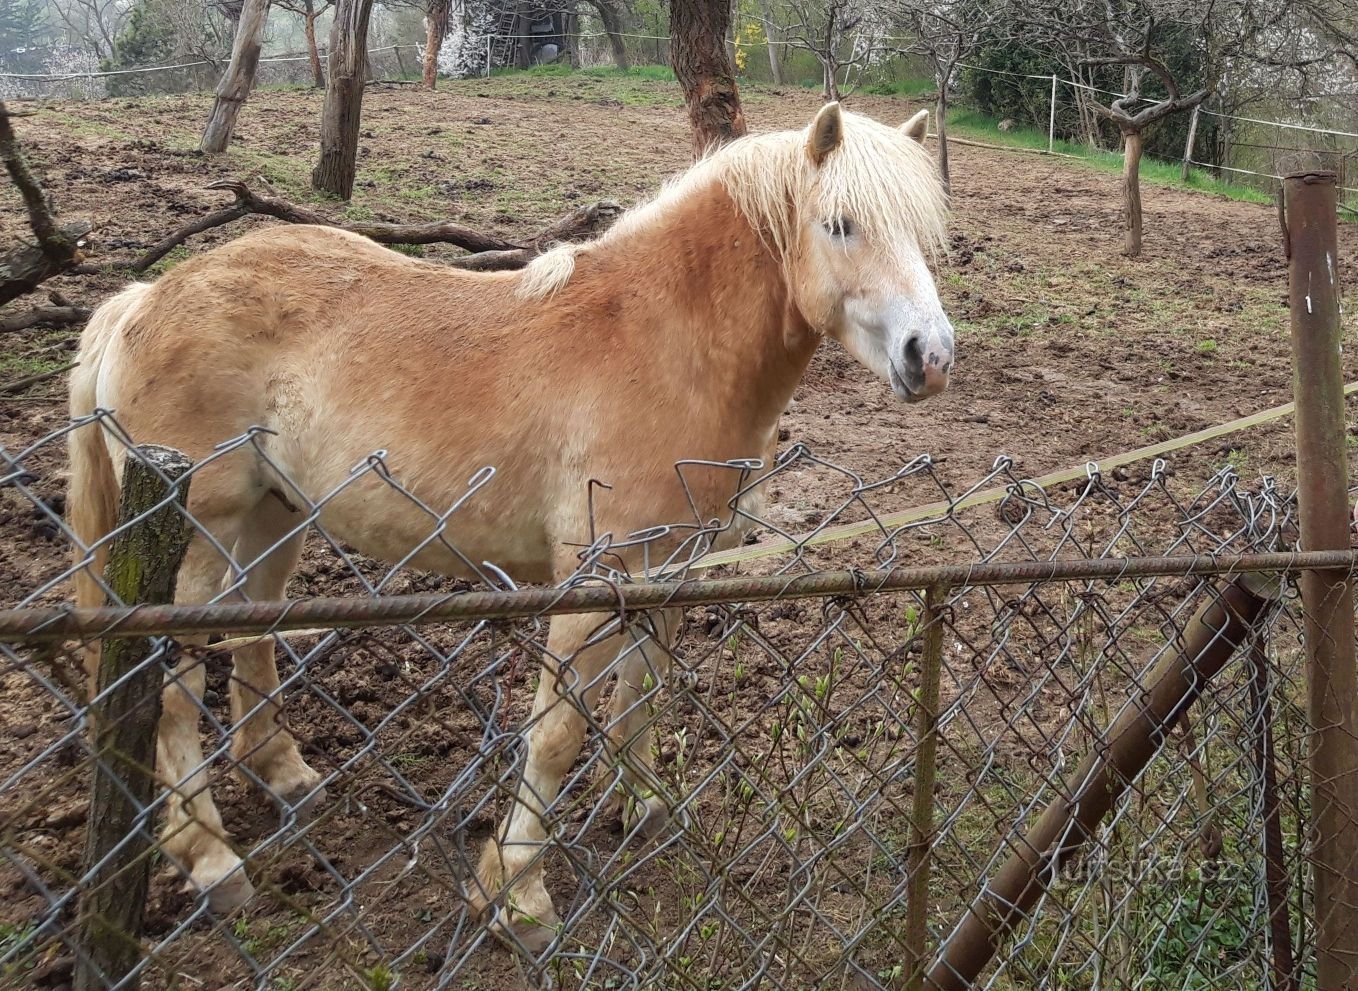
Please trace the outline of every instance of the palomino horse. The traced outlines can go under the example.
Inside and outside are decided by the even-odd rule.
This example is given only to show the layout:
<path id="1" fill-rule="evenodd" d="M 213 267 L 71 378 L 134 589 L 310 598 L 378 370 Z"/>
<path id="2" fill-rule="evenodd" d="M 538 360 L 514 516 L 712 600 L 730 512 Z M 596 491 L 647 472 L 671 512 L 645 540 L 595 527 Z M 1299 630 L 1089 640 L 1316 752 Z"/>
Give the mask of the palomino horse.
<path id="1" fill-rule="evenodd" d="M 467 562 L 489 561 L 520 582 L 552 582 L 570 574 L 594 531 L 625 534 L 684 519 L 733 520 L 737 472 L 713 470 L 678 480 L 676 462 L 769 459 L 775 448 L 778 420 L 822 338 L 833 337 L 908 402 L 943 391 L 953 360 L 953 335 L 925 260 L 942 242 L 947 204 L 923 140 L 925 112 L 894 129 L 828 104 L 805 130 L 743 138 L 711 154 L 592 244 L 556 248 L 520 272 L 473 274 L 411 259 L 355 235 L 323 227 L 273 227 L 186 261 L 153 285 L 133 285 L 99 308 L 85 331 L 70 396 L 75 416 L 111 409 L 132 441 L 173 446 L 200 461 L 224 440 L 264 426 L 255 443 L 201 465 L 191 487 L 189 510 L 200 526 L 178 579 L 178 600 L 198 604 L 220 594 L 229 567 L 222 550 L 250 569 L 236 593 L 255 600 L 280 600 L 301 548 L 306 517 L 295 510 L 342 486 L 354 464 L 381 448 L 394 476 L 427 507 L 453 506 L 482 466 L 496 466 L 491 499 L 471 500 L 452 517 L 448 543 L 429 541 L 429 513 L 372 476 L 324 501 L 319 520 L 328 533 L 371 557 L 457 575 Z M 518 797 L 482 858 L 468 897 L 497 933 L 540 950 L 552 936 L 557 919 L 543 881 L 544 819 L 583 743 L 588 712 L 612 666 L 623 668 L 612 696 L 609 746 L 637 800 L 629 811 L 650 835 L 663 826 L 670 808 L 653 788 L 651 738 L 634 712 L 642 678 L 628 676 L 629 654 L 662 671 L 678 617 L 662 612 L 653 638 L 639 645 L 633 632 L 592 639 L 599 615 L 553 618 Z M 156 768 L 171 790 L 165 846 L 220 911 L 240 905 L 253 891 L 208 791 L 198 731 L 204 667 L 185 665 L 165 691 Z M 322 799 L 321 781 L 281 722 L 279 680 L 270 643 L 236 648 L 232 683 L 233 753 L 280 801 L 300 807 Z M 125 445 L 90 427 L 72 432 L 69 502 L 75 532 L 89 546 L 112 530 Z M 77 577 L 81 604 L 103 604 L 97 579 L 86 570 Z M 590 507 L 590 479 L 610 484 L 609 497 Z"/>

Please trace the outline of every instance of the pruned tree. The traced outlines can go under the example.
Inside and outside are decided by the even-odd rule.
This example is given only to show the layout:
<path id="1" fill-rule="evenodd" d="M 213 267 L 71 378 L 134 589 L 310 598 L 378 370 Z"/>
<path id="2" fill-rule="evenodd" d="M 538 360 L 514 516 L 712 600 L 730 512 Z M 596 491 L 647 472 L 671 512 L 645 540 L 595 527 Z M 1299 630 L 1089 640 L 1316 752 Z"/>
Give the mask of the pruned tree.
<path id="1" fill-rule="evenodd" d="M 368 29 L 374 0 L 339 0 L 331 29 L 328 58 L 328 79 L 322 116 L 320 138 L 320 158 L 311 176 L 312 187 L 347 200 L 351 196 L 355 175 L 362 102 L 366 83 Z"/>
<path id="2" fill-rule="evenodd" d="M 884 54 L 883 40 L 887 28 L 886 8 L 870 0 L 771 0 L 777 12 L 775 19 L 780 23 L 780 34 L 787 45 L 812 53 L 822 68 L 823 99 L 832 101 L 841 99 L 841 88 L 854 70 L 862 71 Z"/>
<path id="3" fill-rule="evenodd" d="M 899 14 L 915 40 L 907 52 L 925 57 L 933 68 L 937 91 L 935 114 L 938 166 L 945 188 L 951 190 L 947 132 L 947 116 L 950 92 L 959 66 L 976 52 L 983 41 L 1004 18 L 1004 6 L 987 0 L 906 0 Z"/>
<path id="4" fill-rule="evenodd" d="M 692 129 L 694 157 L 701 157 L 711 147 L 744 135 L 747 131 L 733 66 L 726 47 L 726 37 L 731 15 L 730 0 L 671 0 L 671 57 L 673 69 L 683 91 Z"/>
<path id="5" fill-rule="evenodd" d="M 422 58 L 422 81 L 425 88 L 433 90 L 436 85 L 439 55 L 443 41 L 449 30 L 452 0 L 428 0 L 425 19 L 426 35 L 426 42 Z"/>
<path id="6" fill-rule="evenodd" d="M 333 4 L 334 0 L 278 0 L 274 0 L 277 6 L 296 14 L 303 19 L 304 34 L 314 88 L 325 88 L 325 78 L 319 53 L 316 24 L 318 20 Z"/>
<path id="7" fill-rule="evenodd" d="M 231 59 L 218 85 L 214 102 L 200 145 L 202 152 L 213 154 L 226 151 L 232 136 L 239 111 L 252 90 L 262 49 L 269 10 L 270 0 L 245 0 L 238 19 Z"/>
<path id="8" fill-rule="evenodd" d="M 1121 69 L 1120 94 L 1085 93 L 1087 108 L 1120 132 L 1124 150 L 1124 253 L 1133 258 L 1141 254 L 1143 229 L 1139 172 L 1146 129 L 1172 116 L 1200 106 L 1218 88 L 1229 71 L 1278 52 L 1277 41 L 1296 30 L 1310 0 L 1083 0 L 1007 0 L 1016 38 L 1072 69 Z"/>

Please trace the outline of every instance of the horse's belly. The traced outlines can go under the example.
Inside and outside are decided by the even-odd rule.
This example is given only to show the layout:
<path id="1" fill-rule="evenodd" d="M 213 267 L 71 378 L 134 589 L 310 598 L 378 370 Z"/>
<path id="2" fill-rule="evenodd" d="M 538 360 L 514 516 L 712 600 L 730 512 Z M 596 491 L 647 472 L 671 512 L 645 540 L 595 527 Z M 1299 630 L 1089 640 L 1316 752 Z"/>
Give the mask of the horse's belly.
<path id="1" fill-rule="evenodd" d="M 323 506 L 318 523 L 326 533 L 364 555 L 395 566 L 474 580 L 487 571 L 482 566 L 488 562 L 520 583 L 548 582 L 552 578 L 550 549 L 542 524 L 513 499 L 504 499 L 491 506 L 477 506 L 471 502 L 451 511 L 448 506 L 422 505 L 415 497 L 400 490 L 379 491 L 369 486 L 366 491 L 342 492 Z"/>

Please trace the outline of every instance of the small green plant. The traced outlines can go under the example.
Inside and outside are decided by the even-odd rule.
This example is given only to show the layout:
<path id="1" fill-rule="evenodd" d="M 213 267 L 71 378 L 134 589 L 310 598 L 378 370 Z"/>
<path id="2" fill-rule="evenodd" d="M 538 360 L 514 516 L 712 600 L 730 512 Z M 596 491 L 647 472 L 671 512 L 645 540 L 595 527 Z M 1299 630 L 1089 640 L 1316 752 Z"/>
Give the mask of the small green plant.
<path id="1" fill-rule="evenodd" d="M 364 978 L 367 985 L 372 991 L 390 991 L 395 986 L 396 974 L 387 965 L 379 963 L 368 969 L 364 973 Z"/>
<path id="2" fill-rule="evenodd" d="M 1205 339 L 1198 342 L 1197 347 L 1197 351 L 1203 355 L 1212 355 L 1216 353 L 1218 349 L 1218 343 L 1213 339 Z"/>

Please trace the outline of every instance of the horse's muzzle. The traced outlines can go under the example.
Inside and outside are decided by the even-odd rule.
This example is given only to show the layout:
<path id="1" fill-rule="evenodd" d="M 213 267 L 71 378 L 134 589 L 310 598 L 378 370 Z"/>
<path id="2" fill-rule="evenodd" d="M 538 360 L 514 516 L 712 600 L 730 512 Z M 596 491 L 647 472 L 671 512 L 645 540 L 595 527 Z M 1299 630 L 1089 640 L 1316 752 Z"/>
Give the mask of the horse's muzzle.
<path id="1" fill-rule="evenodd" d="M 952 330 L 948 327 L 916 331 L 911 334 L 905 344 L 900 362 L 892 362 L 891 374 L 893 389 L 906 401 L 918 401 L 943 392 L 947 387 L 954 358 Z"/>

